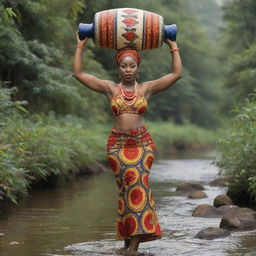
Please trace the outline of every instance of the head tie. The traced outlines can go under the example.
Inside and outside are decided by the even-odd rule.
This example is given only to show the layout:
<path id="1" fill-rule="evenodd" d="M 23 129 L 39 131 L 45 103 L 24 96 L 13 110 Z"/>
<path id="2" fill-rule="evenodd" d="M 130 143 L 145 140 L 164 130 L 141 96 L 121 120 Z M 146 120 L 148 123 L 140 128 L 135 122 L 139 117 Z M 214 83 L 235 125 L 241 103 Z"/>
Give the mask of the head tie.
<path id="1" fill-rule="evenodd" d="M 136 49 L 132 48 L 125 48 L 121 50 L 119 50 L 116 54 L 116 61 L 117 65 L 119 65 L 122 59 L 126 57 L 127 56 L 129 56 L 133 58 L 137 63 L 139 65 L 141 61 L 141 56 L 140 54 Z"/>

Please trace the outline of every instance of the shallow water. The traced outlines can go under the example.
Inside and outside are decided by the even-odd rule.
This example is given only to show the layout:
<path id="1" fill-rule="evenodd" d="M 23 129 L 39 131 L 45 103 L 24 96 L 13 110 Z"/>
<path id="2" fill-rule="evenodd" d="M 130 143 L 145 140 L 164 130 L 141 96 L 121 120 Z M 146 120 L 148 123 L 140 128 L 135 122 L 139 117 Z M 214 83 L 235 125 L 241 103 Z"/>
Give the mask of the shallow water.
<path id="1" fill-rule="evenodd" d="M 0 216 L 0 256 L 22 256 L 93 255 L 115 255 L 114 251 L 122 246 L 122 242 L 115 240 L 115 221 L 117 205 L 117 187 L 111 172 L 91 176 L 80 176 L 73 182 L 62 187 L 50 189 L 36 190 L 18 206 L 8 208 Z M 217 176 L 218 170 L 212 163 L 213 156 L 205 155 L 190 155 L 173 159 L 156 161 L 153 165 L 150 177 L 150 181 L 158 211 L 159 220 L 163 233 L 163 239 L 140 244 L 140 251 L 147 255 L 165 256 L 170 255 L 197 256 L 249 256 L 256 255 L 256 232 L 233 232 L 231 237 L 208 241 L 193 238 L 197 232 L 206 227 L 219 227 L 220 218 L 195 218 L 190 215 L 197 205 L 205 203 L 212 204 L 215 196 L 226 191 L 222 188 L 206 185 Z M 188 180 L 200 181 L 204 184 L 208 198 L 204 199 L 192 200 L 185 197 L 176 195 L 175 188 L 178 182 Z"/>

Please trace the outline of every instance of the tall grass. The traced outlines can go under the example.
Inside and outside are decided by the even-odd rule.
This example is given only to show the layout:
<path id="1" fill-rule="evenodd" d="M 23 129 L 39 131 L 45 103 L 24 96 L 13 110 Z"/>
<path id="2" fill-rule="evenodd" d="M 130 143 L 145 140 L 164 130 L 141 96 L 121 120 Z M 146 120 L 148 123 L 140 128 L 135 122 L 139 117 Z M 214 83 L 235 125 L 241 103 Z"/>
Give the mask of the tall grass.
<path id="1" fill-rule="evenodd" d="M 197 126 L 192 124 L 180 125 L 170 122 L 158 122 L 156 123 L 148 122 L 148 126 L 152 133 L 153 137 L 156 147 L 156 151 L 158 155 L 162 156 L 175 152 L 179 150 L 193 150 L 211 148 L 215 147 L 216 142 L 218 134 L 218 131 L 211 130 L 203 128 Z"/>
<path id="2" fill-rule="evenodd" d="M 99 163 L 105 160 L 105 156 L 106 134 L 104 126 L 90 127 L 86 127 L 85 121 L 73 116 L 57 118 L 52 115 L 48 116 L 33 115 L 28 120 L 21 117 L 7 120 L 1 130 L 0 137 L 0 201 L 6 199 L 17 204 L 17 199 L 26 195 L 32 185 L 41 180 L 46 180 L 52 176 L 60 176 L 67 180 L 71 177 L 80 172 L 97 172 L 92 169 Z"/>
<path id="3" fill-rule="evenodd" d="M 252 94 L 246 101 L 244 107 L 234 109 L 235 116 L 232 127 L 226 132 L 225 136 L 219 140 L 218 147 L 221 154 L 216 164 L 224 171 L 223 172 L 230 180 L 228 192 L 231 197 L 239 204 L 249 204 L 252 199 L 256 200 L 256 94 Z M 255 206 L 255 201 L 253 202 Z"/>

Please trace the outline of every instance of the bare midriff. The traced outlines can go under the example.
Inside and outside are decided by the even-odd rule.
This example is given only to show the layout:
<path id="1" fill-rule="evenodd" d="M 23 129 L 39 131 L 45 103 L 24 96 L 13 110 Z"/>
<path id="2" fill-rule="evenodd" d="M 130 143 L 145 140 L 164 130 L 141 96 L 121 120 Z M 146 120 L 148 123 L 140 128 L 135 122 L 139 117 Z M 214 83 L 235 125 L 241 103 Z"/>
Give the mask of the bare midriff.
<path id="1" fill-rule="evenodd" d="M 120 115 L 116 117 L 115 116 L 114 124 L 114 128 L 116 129 L 123 130 L 127 130 L 136 129 L 142 127 L 144 124 L 144 120 L 143 115 L 133 114 L 125 113 Z"/>

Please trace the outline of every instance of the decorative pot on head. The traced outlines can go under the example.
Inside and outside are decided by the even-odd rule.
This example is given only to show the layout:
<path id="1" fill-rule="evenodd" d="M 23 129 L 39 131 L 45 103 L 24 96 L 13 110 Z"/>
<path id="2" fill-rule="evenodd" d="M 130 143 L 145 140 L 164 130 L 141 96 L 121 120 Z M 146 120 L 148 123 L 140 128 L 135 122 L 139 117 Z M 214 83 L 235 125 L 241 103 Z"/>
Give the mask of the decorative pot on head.
<path id="1" fill-rule="evenodd" d="M 147 50 L 161 47 L 165 39 L 176 40 L 176 36 L 177 28 L 176 24 L 170 25 L 164 25 L 162 16 L 155 13 L 133 8 L 119 8 L 115 9 L 105 10 L 95 14 L 93 24 L 88 24 L 80 23 L 78 33 L 81 40 L 87 37 L 93 39 L 96 45 L 104 48 L 119 49 L 126 47 L 132 47 L 138 50 Z"/>

